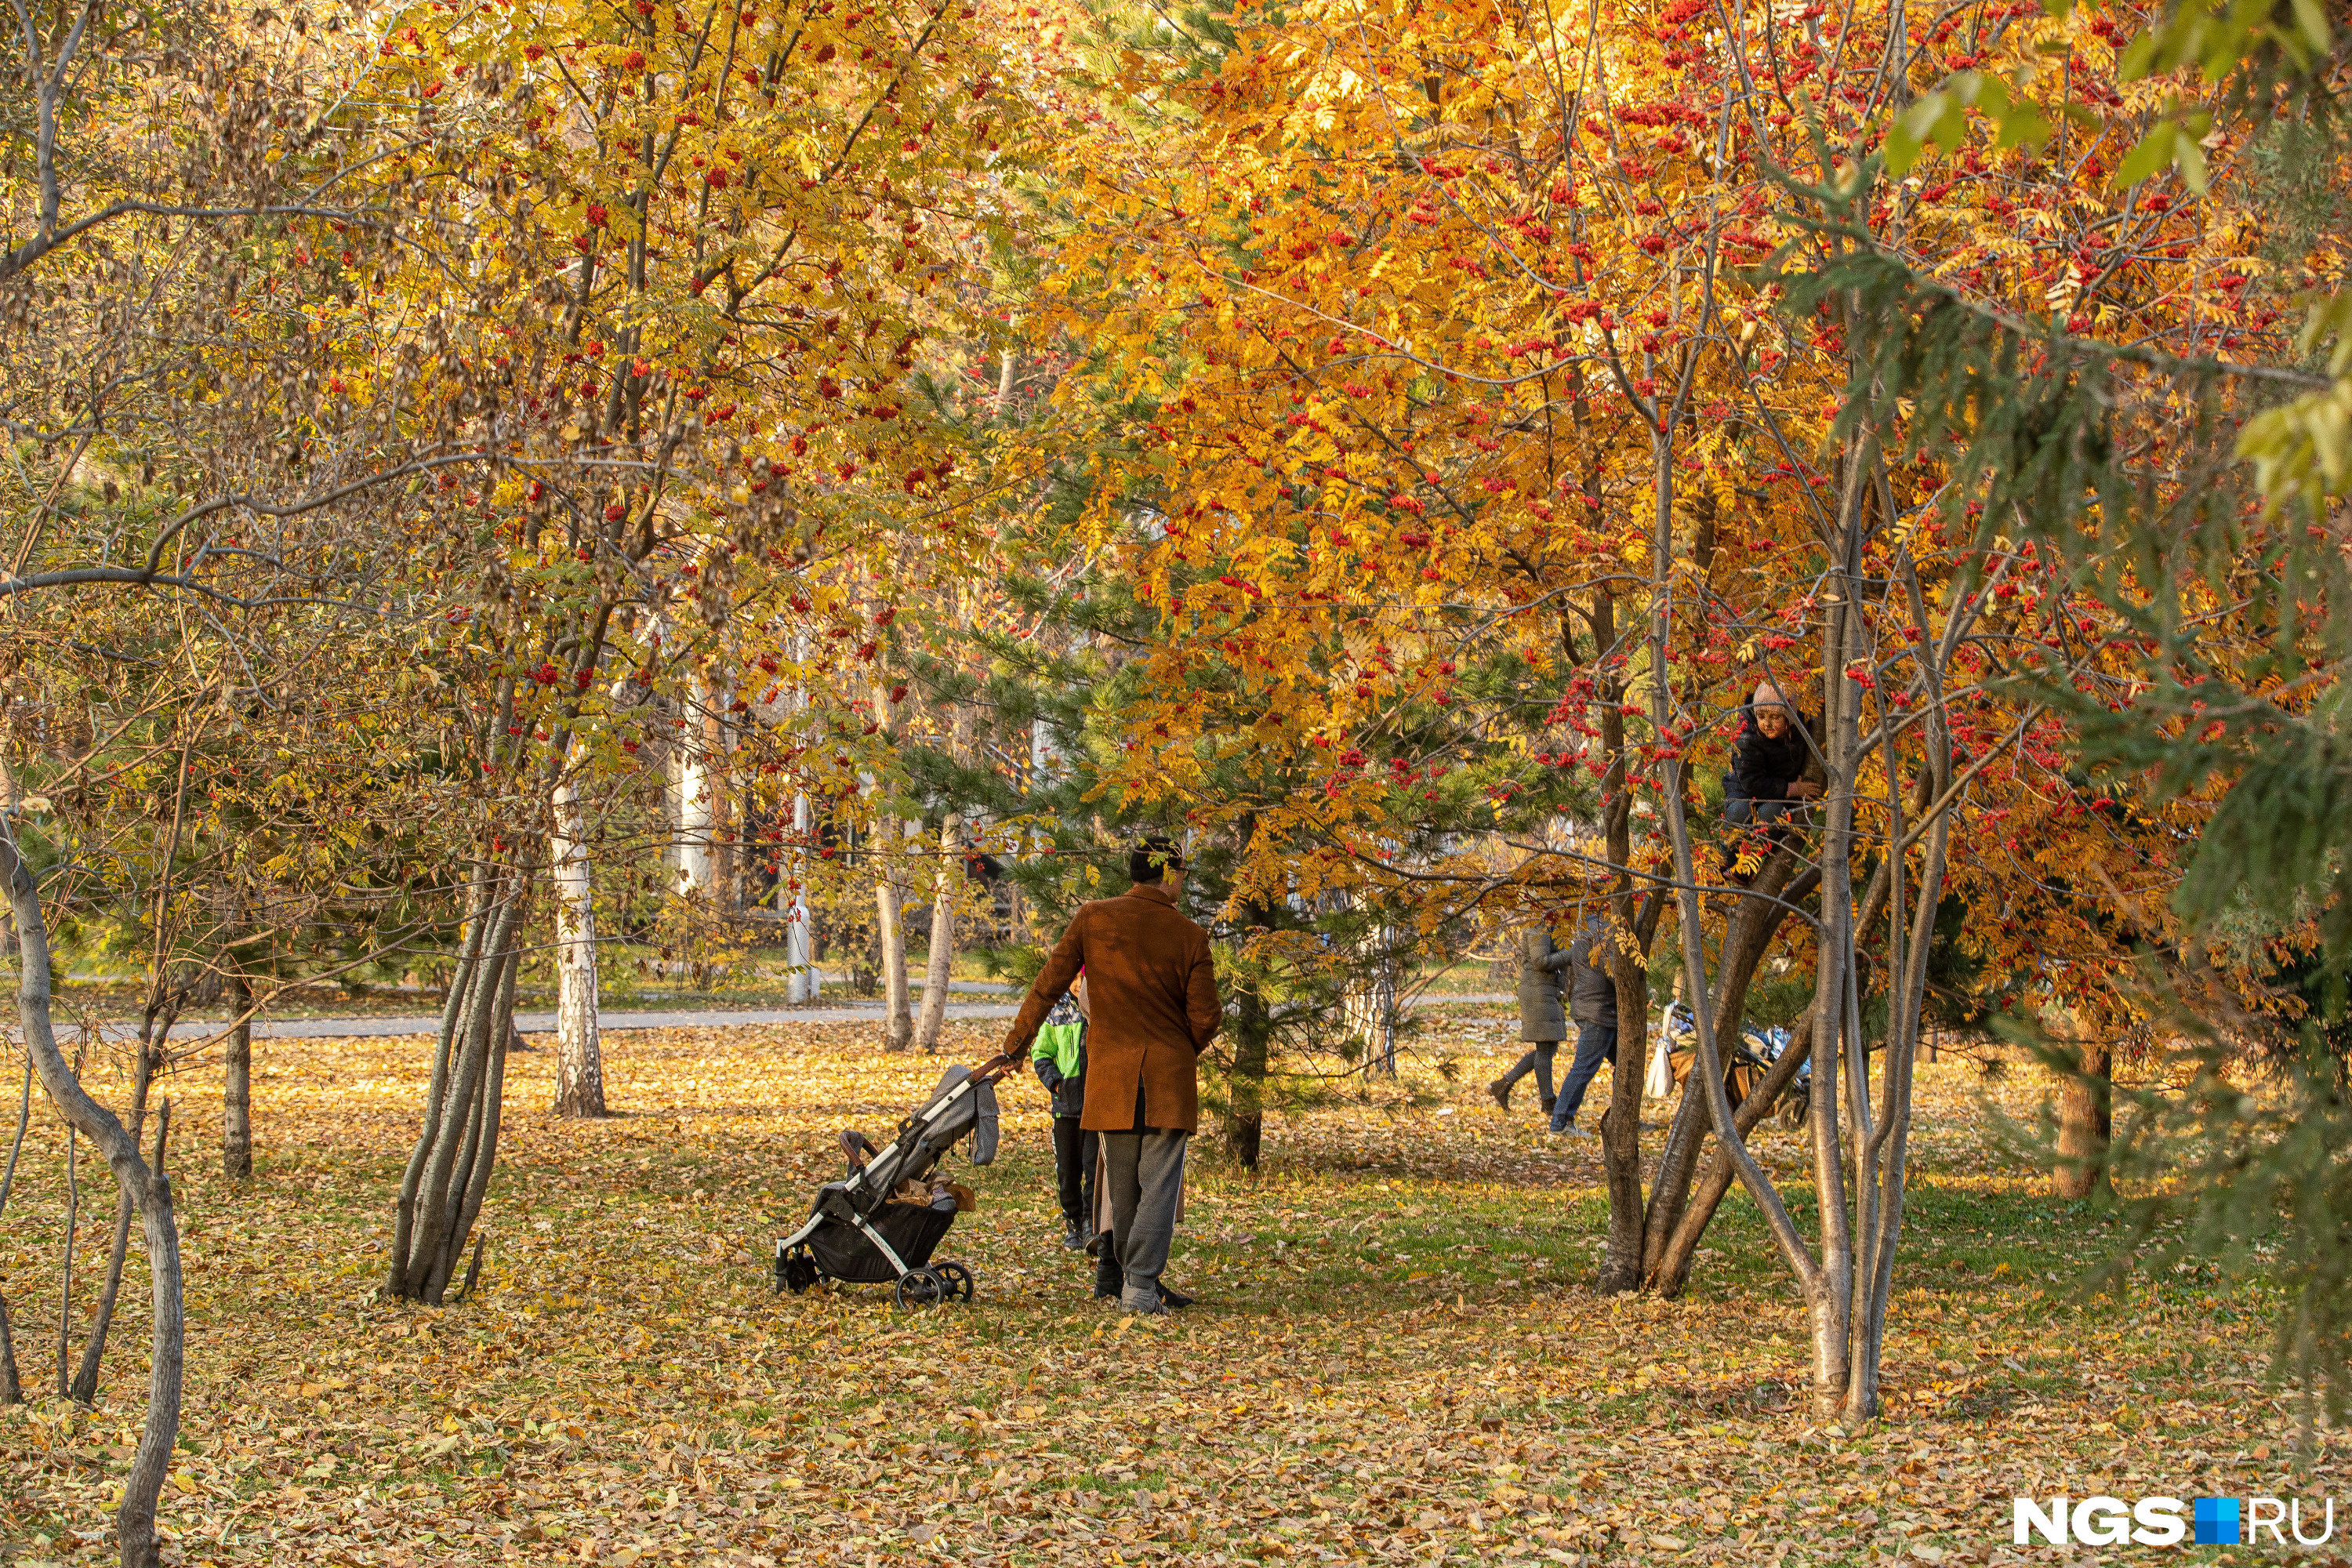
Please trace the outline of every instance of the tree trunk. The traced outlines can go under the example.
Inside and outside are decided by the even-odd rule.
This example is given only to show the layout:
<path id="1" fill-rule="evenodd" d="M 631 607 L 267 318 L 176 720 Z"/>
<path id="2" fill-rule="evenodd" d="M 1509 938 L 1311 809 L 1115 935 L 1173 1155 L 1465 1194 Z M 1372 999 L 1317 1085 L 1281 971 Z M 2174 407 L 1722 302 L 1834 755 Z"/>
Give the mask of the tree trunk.
<path id="1" fill-rule="evenodd" d="M 1233 981 L 1234 1007 L 1232 1028 L 1233 1062 L 1223 1141 L 1229 1156 L 1244 1170 L 1256 1171 L 1261 1158 L 1265 1082 L 1270 1066 L 1273 1016 L 1261 987 L 1256 963 L 1248 951 L 1249 937 L 1270 923 L 1265 906 L 1246 900 L 1238 908 L 1244 930 Z M 1254 842 L 1259 825 L 1254 816 L 1243 825 L 1244 858 Z"/>
<path id="2" fill-rule="evenodd" d="M 1395 949 L 1396 932 L 1392 927 L 1381 923 L 1356 944 L 1357 975 L 1346 991 L 1342 1006 L 1347 1028 L 1363 1046 L 1362 1073 L 1368 1081 L 1376 1076 L 1394 1079 L 1397 1075 L 1397 984 L 1399 964 Z"/>
<path id="3" fill-rule="evenodd" d="M 55 1347 L 57 1396 L 62 1401 L 68 1397 L 71 1375 L 68 1369 L 70 1336 L 70 1308 L 74 1257 L 79 1218 L 79 1128 L 69 1121 L 67 1154 L 68 1200 L 61 1269 L 60 1306 Z"/>
<path id="4" fill-rule="evenodd" d="M 249 980 L 242 972 L 233 972 L 228 978 L 229 999 L 236 1016 L 226 1046 L 223 1110 L 222 1159 L 224 1175 L 232 1180 L 249 1180 L 252 1175 L 252 1144 L 250 1110 L 251 1026 L 252 992 Z"/>
<path id="5" fill-rule="evenodd" d="M 1615 873 L 1610 906 L 1617 936 L 1631 939 L 1635 951 L 1627 952 L 1622 941 L 1611 942 L 1607 967 L 1616 992 L 1619 1028 L 1618 1058 L 1612 1068 L 1611 1100 L 1600 1118 L 1600 1135 L 1610 1207 L 1607 1238 L 1595 1286 L 1602 1294 L 1622 1294 L 1637 1289 L 1642 1277 L 1643 1194 L 1640 1167 L 1641 1074 L 1632 1068 L 1646 1049 L 1649 1010 L 1646 962 L 1649 934 L 1641 929 L 1643 900 L 1633 892 L 1622 679 L 1613 673 L 1618 641 L 1612 597 L 1605 589 L 1595 593 L 1591 611 L 1596 668 L 1602 699 L 1600 737 L 1605 760 L 1601 786 L 1601 813 L 1605 846 Z M 1560 626 L 1562 647 L 1571 663 L 1577 657 L 1573 628 L 1563 609 Z M 1588 468 L 1584 493 L 1596 507 L 1599 503 L 1598 471 Z M 1589 420 L 1580 378 L 1574 408 L 1580 429 Z"/>
<path id="6" fill-rule="evenodd" d="M 2078 1072 L 2062 1079 L 2058 1103 L 2058 1152 L 2062 1162 L 2053 1172 L 2053 1184 L 2055 1196 L 2078 1200 L 2108 1194 L 2112 1189 L 2105 1161 L 2112 1131 L 2112 1047 L 2103 1043 L 2081 1048 Z"/>
<path id="7" fill-rule="evenodd" d="M 715 692 L 703 721 L 704 745 L 708 760 L 705 786 L 710 796 L 708 807 L 711 889 L 715 909 L 729 915 L 739 914 L 743 907 L 743 857 L 738 838 L 730 754 L 731 750 L 724 711 L 723 692 Z"/>
<path id="8" fill-rule="evenodd" d="M 590 858 L 583 813 L 575 785 L 567 775 L 552 791 L 552 825 L 550 836 L 550 862 L 553 889 L 558 992 L 554 1114 L 570 1118 L 599 1118 L 607 1114 L 602 1067 L 597 966 Z"/>
<path id="9" fill-rule="evenodd" d="M 927 984 L 915 1035 L 915 1044 L 925 1055 L 936 1052 L 950 995 L 952 962 L 956 945 L 956 920 L 953 898 L 962 869 L 961 841 L 961 817 L 951 812 L 943 820 L 940 841 L 940 857 L 935 876 L 926 976 Z"/>
<path id="10" fill-rule="evenodd" d="M 711 759 L 705 748 L 701 724 L 690 721 L 688 729 L 675 731 L 677 776 L 677 864 L 676 892 L 689 899 L 709 895 L 713 878 Z M 698 700 L 703 691 L 698 682 L 694 689 Z"/>
<path id="11" fill-rule="evenodd" d="M 813 828 L 813 807 L 807 795 L 798 795 L 793 801 L 793 842 L 780 862 L 778 908 L 785 917 L 788 974 L 786 998 L 789 1004 L 814 1003 L 820 996 L 820 979 L 815 965 L 813 921 L 805 884 L 808 868 L 807 847 Z"/>
<path id="12" fill-rule="evenodd" d="M 140 1211 L 152 1284 L 151 1381 L 145 1420 L 115 1517 L 123 1568 L 152 1568 L 159 1560 L 154 1511 L 178 1435 L 184 1350 L 182 1267 L 170 1184 L 164 1169 L 169 1121 L 168 1102 L 162 1117 L 152 1166 L 119 1120 L 87 1095 L 56 1044 L 50 1016 L 51 967 L 47 933 L 37 889 L 12 840 L 0 833 L 0 879 L 4 879 L 20 944 L 19 1016 L 26 1044 L 47 1091 L 74 1131 L 90 1138 Z"/>
<path id="13" fill-rule="evenodd" d="M 1270 1062 L 1271 1018 L 1262 994 L 1255 984 L 1237 979 L 1234 993 L 1234 1012 L 1232 1029 L 1233 1056 L 1228 1108 L 1224 1120 L 1223 1141 L 1227 1155 L 1246 1171 L 1257 1170 L 1262 1150 L 1265 1084 Z"/>
<path id="14" fill-rule="evenodd" d="M 0 1293 L 0 1406 L 22 1402 L 23 1396 L 5 1296 Z M 18 1118 L 5 1173 L 0 1174 L 0 1219 L 4 1219 L 20 1151 L 28 1126 L 32 1065 L 28 1053 L 25 1063 Z"/>
<path id="15" fill-rule="evenodd" d="M 1780 846 L 1771 853 L 1730 917 L 1718 953 L 1706 1016 L 1713 1019 L 1717 1050 L 1725 1060 L 1739 1047 L 1746 999 L 1758 969 L 1791 908 L 1818 885 L 1819 871 L 1802 867 L 1791 848 Z M 1659 1277 L 1668 1242 L 1678 1228 L 1711 1125 L 1706 1097 L 1695 1071 L 1685 1081 L 1654 1181 L 1644 1224 L 1643 1279 L 1653 1282 Z"/>
<path id="16" fill-rule="evenodd" d="M 68 1394 L 72 1402 L 85 1405 L 94 1405 L 100 1364 L 118 1300 L 127 1257 L 131 1221 L 134 1212 L 134 1195 L 126 1190 L 120 1196 L 107 1267 L 95 1315 Z M 141 1038 L 128 1128 L 134 1142 L 142 1135 L 146 1107 L 155 1068 L 161 1061 L 173 1017 L 167 1012 L 154 1039 Z M 151 1016 L 147 1025 L 152 1030 L 156 1021 Z"/>
<path id="17" fill-rule="evenodd" d="M 516 939 L 526 900 L 527 872 L 509 866 L 479 872 L 468 899 L 471 918 L 444 1015 L 418 1142 L 404 1172 L 396 1207 L 394 1235 L 385 1291 L 390 1296 L 440 1305 L 478 1215 L 493 1167 L 499 1128 L 505 1058 L 512 1034 L 513 994 L 520 953 Z M 493 874 L 509 879 L 494 886 Z"/>
<path id="18" fill-rule="evenodd" d="M 877 931 L 885 1003 L 884 1042 L 886 1051 L 907 1051 L 913 1037 L 902 909 L 903 880 L 895 858 L 898 825 L 887 816 L 877 818 L 874 826 L 877 873 Z"/>
<path id="19" fill-rule="evenodd" d="M 1700 1240 L 1735 1178 L 1730 1158 L 1718 1142 L 1700 1173 L 1675 1229 L 1661 1251 L 1660 1261 L 1648 1285 L 1654 1294 L 1669 1300 L 1679 1296 L 1685 1285 Z M 1760 1078 L 1735 1111 L 1734 1125 L 1743 1137 L 1762 1122 L 1810 1056 L 1811 1018 L 1801 1021 L 1781 1058 Z"/>

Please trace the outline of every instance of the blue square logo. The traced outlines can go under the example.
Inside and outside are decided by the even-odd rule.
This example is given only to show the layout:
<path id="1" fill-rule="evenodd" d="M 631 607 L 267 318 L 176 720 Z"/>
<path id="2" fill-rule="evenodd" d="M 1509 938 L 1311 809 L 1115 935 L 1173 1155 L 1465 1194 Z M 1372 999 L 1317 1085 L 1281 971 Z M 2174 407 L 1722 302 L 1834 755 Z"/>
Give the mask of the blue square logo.
<path id="1" fill-rule="evenodd" d="M 2194 1540 L 2197 1544 L 2241 1544 L 2241 1501 L 2234 1498 L 2197 1498 L 2193 1503 Z"/>

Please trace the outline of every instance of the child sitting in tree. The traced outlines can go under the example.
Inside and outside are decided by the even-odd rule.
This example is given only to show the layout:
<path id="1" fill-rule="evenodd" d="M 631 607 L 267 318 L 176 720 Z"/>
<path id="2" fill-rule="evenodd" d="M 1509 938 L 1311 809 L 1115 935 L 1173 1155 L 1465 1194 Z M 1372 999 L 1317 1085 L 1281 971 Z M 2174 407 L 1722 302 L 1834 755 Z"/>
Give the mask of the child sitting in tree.
<path id="1" fill-rule="evenodd" d="M 1806 802 L 1820 796 L 1822 785 L 1805 775 L 1814 757 L 1810 721 L 1796 714 L 1778 685 L 1768 679 L 1759 684 L 1741 711 L 1742 724 L 1735 739 L 1735 762 L 1724 779 L 1725 818 L 1729 823 L 1745 826 L 1802 819 Z M 1750 879 L 1737 868 L 1742 835 L 1725 845 L 1723 870 L 1727 879 L 1743 886 Z"/>

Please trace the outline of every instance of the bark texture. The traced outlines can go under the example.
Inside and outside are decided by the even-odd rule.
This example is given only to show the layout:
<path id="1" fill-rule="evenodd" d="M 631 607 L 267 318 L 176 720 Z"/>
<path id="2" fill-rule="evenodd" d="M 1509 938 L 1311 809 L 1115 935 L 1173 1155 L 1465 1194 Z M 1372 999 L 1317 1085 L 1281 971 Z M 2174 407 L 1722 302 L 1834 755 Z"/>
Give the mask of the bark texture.
<path id="1" fill-rule="evenodd" d="M 0 1174 L 0 1220 L 4 1220 L 22 1144 L 29 1123 L 30 1091 L 33 1069 L 29 1053 L 26 1060 L 20 1089 L 20 1105 L 5 1173 Z M 0 1294 L 0 1405 L 21 1404 L 23 1397 L 20 1377 L 14 1347 L 12 1324 L 5 1294 Z"/>
<path id="2" fill-rule="evenodd" d="M 961 817 L 950 812 L 942 822 L 933 892 L 926 976 L 926 989 L 915 1030 L 915 1046 L 927 1055 L 937 1050 L 950 991 L 951 967 L 956 947 L 955 887 L 961 874 Z"/>
<path id="3" fill-rule="evenodd" d="M 386 1294 L 440 1306 L 475 1225 L 495 1162 L 507 1050 L 513 1033 L 513 992 L 520 953 L 517 939 L 525 903 L 524 877 L 509 868 L 503 880 L 479 876 L 469 897 L 470 919 L 442 1022 L 420 1134 L 400 1187 Z"/>
<path id="4" fill-rule="evenodd" d="M 568 778 L 558 783 L 552 794 L 552 822 L 550 842 L 558 983 L 558 1012 L 553 1110 L 558 1116 L 592 1119 L 608 1114 L 602 1069 L 599 1002 L 590 858 L 583 809 L 574 784 Z"/>
<path id="5" fill-rule="evenodd" d="M 2063 1079 L 2058 1099 L 2057 1151 L 2062 1162 L 2053 1172 L 2053 1193 L 2061 1198 L 2082 1200 L 2111 1190 L 2105 1163 L 2107 1148 L 2112 1136 L 2112 1047 L 2104 1043 L 2082 1048 L 2079 1071 Z"/>
<path id="6" fill-rule="evenodd" d="M 250 1180 L 252 1173 L 252 1139 L 250 1100 L 251 1036 L 250 1014 L 252 1001 L 250 983 L 242 973 L 232 973 L 227 983 L 229 999 L 236 1018 L 226 1045 L 223 1109 L 222 1156 L 224 1175 L 233 1180 Z"/>
<path id="7" fill-rule="evenodd" d="M 171 1187 L 163 1168 L 169 1109 L 160 1127 L 152 1165 L 119 1119 L 87 1095 L 56 1043 L 51 1018 L 52 972 L 45 922 L 36 886 L 13 841 L 0 831 L 0 872 L 20 942 L 19 1021 L 36 1072 L 71 1129 L 89 1139 L 107 1161 L 121 1189 L 131 1195 L 142 1220 L 152 1290 L 151 1378 L 144 1424 L 124 1485 L 116 1521 L 123 1568 L 151 1568 L 160 1559 L 154 1512 L 178 1434 L 184 1363 L 183 1275 Z"/>
<path id="8" fill-rule="evenodd" d="M 780 879 L 778 907 L 786 921 L 786 943 L 789 970 L 785 1000 L 793 1004 L 814 1003 L 820 996 L 820 977 L 815 967 L 813 913 L 807 899 L 805 882 L 808 867 L 805 852 L 813 829 L 813 806 L 808 795 L 801 795 L 794 797 L 792 847 L 782 863 L 784 874 Z"/>
<path id="9" fill-rule="evenodd" d="M 906 1051 L 912 1043 L 913 1031 L 903 915 L 904 877 L 895 857 L 897 832 L 893 820 L 886 816 L 876 822 L 877 935 L 884 994 L 884 1047 L 891 1052 Z"/>

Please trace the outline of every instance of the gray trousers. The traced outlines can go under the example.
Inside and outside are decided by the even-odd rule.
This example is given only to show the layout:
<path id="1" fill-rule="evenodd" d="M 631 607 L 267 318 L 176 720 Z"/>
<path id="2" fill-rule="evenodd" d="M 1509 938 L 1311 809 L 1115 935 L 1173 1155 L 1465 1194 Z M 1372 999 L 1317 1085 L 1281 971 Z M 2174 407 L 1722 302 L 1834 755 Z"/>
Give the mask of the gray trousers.
<path id="1" fill-rule="evenodd" d="M 1128 1297 L 1154 1301 L 1169 1256 L 1182 1184 L 1185 1149 L 1190 1134 L 1182 1131 L 1150 1131 L 1142 1132 L 1107 1132 L 1099 1135 L 1106 1163 L 1114 1237 Z"/>

